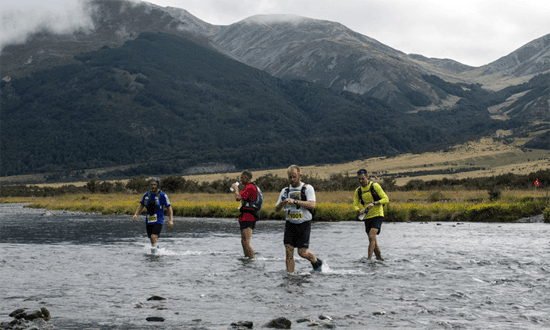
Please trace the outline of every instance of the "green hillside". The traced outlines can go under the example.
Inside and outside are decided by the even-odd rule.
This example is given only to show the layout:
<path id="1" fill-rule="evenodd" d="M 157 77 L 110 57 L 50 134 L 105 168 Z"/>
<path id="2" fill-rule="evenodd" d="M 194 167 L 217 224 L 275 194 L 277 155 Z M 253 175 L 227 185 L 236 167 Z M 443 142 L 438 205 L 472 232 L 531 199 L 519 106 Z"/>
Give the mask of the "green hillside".
<path id="1" fill-rule="evenodd" d="M 451 143 L 501 128 L 509 128 L 507 123 L 490 120 L 487 110 L 479 105 L 479 98 L 502 97 L 471 85 L 466 94 L 458 85 L 434 80 L 444 94 L 460 91 L 462 99 L 454 110 L 409 114 L 375 98 L 327 89 L 309 82 L 277 79 L 262 71 L 252 68 L 179 36 L 157 33 L 145 33 L 117 48 L 105 47 L 98 51 L 76 55 L 76 63 L 36 72 L 28 77 L 1 82 L 1 176 L 75 170 L 132 164 L 144 164 L 117 175 L 182 173 L 191 166 L 212 162 L 232 164 L 237 168 L 252 169 L 282 167 L 294 163 L 303 165 L 340 162 L 382 155 L 393 155 Z M 411 92 L 410 98 L 422 104 L 422 96 Z"/>

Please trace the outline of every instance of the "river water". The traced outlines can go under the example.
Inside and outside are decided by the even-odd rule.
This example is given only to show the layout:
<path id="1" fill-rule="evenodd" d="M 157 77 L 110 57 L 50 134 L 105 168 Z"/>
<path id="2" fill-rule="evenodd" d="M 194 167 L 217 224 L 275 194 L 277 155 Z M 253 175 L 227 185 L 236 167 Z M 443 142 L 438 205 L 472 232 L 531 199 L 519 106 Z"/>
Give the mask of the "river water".
<path id="1" fill-rule="evenodd" d="M 259 221 L 251 239 L 257 258 L 253 262 L 243 258 L 237 221 L 228 219 L 176 218 L 174 228 L 165 227 L 159 241 L 162 250 L 157 254 L 151 254 L 142 219 L 133 223 L 130 216 L 114 216 L 29 209 L 20 204 L 0 204 L 0 323 L 13 320 L 7 314 L 21 307 L 34 309 L 45 306 L 53 316 L 48 323 L 58 329 L 231 329 L 232 322 L 251 321 L 257 329 L 279 316 L 292 320 L 292 329 L 310 329 L 329 325 L 343 329 L 550 329 L 550 225 L 542 223 L 384 223 L 378 239 L 385 262 L 366 262 L 368 240 L 362 222 L 313 223 L 310 250 L 326 262 L 321 273 L 313 273 L 309 262 L 296 256 L 296 273 L 287 275 L 285 268 L 282 221 Z M 162 317 L 165 322 L 148 322 L 149 317 Z M 167 298 L 160 301 L 146 300 L 155 295 Z"/>

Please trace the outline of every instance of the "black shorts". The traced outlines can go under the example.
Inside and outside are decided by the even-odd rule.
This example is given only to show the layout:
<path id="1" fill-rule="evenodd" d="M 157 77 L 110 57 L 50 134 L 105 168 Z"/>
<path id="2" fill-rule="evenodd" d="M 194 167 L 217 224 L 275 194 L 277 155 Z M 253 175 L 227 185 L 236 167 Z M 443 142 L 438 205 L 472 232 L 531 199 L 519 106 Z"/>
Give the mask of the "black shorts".
<path id="1" fill-rule="evenodd" d="M 148 238 L 152 237 L 150 236 L 153 235 L 157 235 L 159 238 L 162 228 L 163 224 L 152 224 L 150 225 L 146 225 L 146 227 Z"/>
<path id="2" fill-rule="evenodd" d="M 311 221 L 307 221 L 303 223 L 299 224 L 295 224 L 288 221 L 286 221 L 284 237 L 284 243 L 292 246 L 296 248 L 309 248 L 309 243 L 311 227 Z"/>
<path id="3" fill-rule="evenodd" d="M 385 217 L 380 216 L 376 216 L 378 217 L 375 217 L 367 219 L 364 220 L 365 224 L 366 233 L 368 234 L 369 233 L 371 228 L 375 228 L 378 229 L 377 235 L 378 234 L 380 234 L 381 230 L 381 226 L 383 222 L 384 218 Z"/>
<path id="4" fill-rule="evenodd" d="M 256 220 L 254 221 L 239 221 L 240 228 L 241 232 L 243 229 L 250 228 L 253 230 L 255 229 Z"/>

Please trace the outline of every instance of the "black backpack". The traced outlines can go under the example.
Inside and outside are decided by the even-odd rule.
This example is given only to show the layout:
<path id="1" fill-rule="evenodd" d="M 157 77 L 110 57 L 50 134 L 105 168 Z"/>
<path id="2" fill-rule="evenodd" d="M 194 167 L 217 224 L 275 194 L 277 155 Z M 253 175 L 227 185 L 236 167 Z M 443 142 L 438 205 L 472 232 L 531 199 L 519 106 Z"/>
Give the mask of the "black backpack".
<path id="1" fill-rule="evenodd" d="M 305 183 L 302 187 L 301 189 L 300 198 L 303 201 L 307 201 L 306 193 L 305 192 L 308 185 L 308 184 Z M 290 187 L 286 187 L 288 188 L 285 188 L 285 194 L 288 199 L 289 195 Z M 315 215 L 315 208 L 309 210 L 312 215 L 312 220 Z M 297 205 L 296 207 L 299 209 L 301 207 Z"/>
<path id="2" fill-rule="evenodd" d="M 154 200 L 150 197 L 152 197 L 152 194 L 149 190 L 145 198 L 145 206 L 149 215 L 153 215 L 155 214 L 155 210 L 163 210 L 164 213 L 164 207 L 165 206 L 160 203 L 160 199 L 162 191 L 160 189 L 158 193 L 159 194 L 155 194 L 156 196 Z M 156 205 L 156 200 L 158 200 L 160 205 Z"/>
<path id="3" fill-rule="evenodd" d="M 374 182 L 372 182 L 370 188 L 370 192 L 373 198 L 373 201 L 377 201 L 381 200 L 381 198 L 374 188 Z M 358 190 L 359 198 L 362 205 L 365 205 L 365 203 L 362 197 L 362 188 L 360 185 L 357 190 Z"/>

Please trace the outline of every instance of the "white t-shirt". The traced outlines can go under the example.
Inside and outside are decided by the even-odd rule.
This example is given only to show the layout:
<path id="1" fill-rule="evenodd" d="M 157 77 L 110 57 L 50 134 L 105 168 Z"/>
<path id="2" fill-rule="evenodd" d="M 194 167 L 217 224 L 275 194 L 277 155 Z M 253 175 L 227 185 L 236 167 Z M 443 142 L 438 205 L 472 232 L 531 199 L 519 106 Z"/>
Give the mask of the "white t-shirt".
<path id="1" fill-rule="evenodd" d="M 310 211 L 302 206 L 298 206 L 285 204 L 284 209 L 286 213 L 286 220 L 292 223 L 297 224 L 312 220 L 312 215 Z M 281 202 L 283 199 L 283 197 L 288 197 L 294 199 L 301 200 L 301 191 L 302 187 L 305 183 L 302 182 L 299 187 L 295 187 L 291 186 L 283 188 L 280 193 L 277 203 Z M 307 201 L 316 201 L 315 191 L 312 185 L 307 184 L 305 191 Z M 287 196 L 287 188 L 289 191 Z"/>

